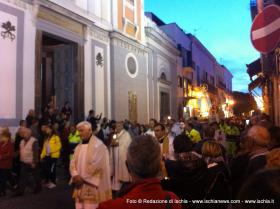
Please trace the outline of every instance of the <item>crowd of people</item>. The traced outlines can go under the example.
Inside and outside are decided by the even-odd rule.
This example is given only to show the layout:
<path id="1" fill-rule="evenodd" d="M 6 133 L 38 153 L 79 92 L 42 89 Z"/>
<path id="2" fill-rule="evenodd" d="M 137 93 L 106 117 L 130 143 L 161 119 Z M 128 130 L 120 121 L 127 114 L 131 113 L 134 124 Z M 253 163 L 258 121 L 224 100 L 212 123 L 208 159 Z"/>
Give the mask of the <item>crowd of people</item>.
<path id="1" fill-rule="evenodd" d="M 69 172 L 67 177 L 72 186 L 76 209 L 143 208 L 237 208 L 258 208 L 253 204 L 234 204 L 229 200 L 252 200 L 259 199 L 274 200 L 265 208 L 277 208 L 280 202 L 280 128 L 272 126 L 268 116 L 257 112 L 251 116 L 247 122 L 244 118 L 234 117 L 217 122 L 199 121 L 196 117 L 185 120 L 176 121 L 165 117 L 161 122 L 151 118 L 148 125 L 126 120 L 118 121 L 102 118 L 102 114 L 96 115 L 94 110 L 90 110 L 86 120 L 76 125 L 72 123 L 72 111 L 68 101 L 59 112 L 49 103 L 40 118 L 36 116 L 34 110 L 30 110 L 25 120 L 21 120 L 14 141 L 8 127 L 0 127 L 0 196 L 6 195 L 6 188 L 8 184 L 13 196 L 23 195 L 28 184 L 28 179 L 32 176 L 32 191 L 36 193 L 40 192 L 42 187 L 55 188 L 57 184 L 56 169 L 58 162 Z M 193 200 L 225 200 L 221 203 L 213 202 L 197 202 Z"/>

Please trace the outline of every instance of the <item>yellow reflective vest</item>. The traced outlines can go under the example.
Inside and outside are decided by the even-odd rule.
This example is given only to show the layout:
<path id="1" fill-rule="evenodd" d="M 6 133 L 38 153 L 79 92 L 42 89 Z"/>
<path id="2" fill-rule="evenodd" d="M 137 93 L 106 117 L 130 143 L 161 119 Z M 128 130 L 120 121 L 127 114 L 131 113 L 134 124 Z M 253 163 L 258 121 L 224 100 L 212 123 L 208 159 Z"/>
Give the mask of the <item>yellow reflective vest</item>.
<path id="1" fill-rule="evenodd" d="M 41 159 L 42 159 L 47 156 L 47 146 L 49 146 L 50 151 L 50 155 L 48 155 L 52 158 L 59 158 L 60 156 L 61 144 L 60 137 L 56 135 L 53 135 L 49 140 L 45 140 L 41 154 Z"/>
<path id="2" fill-rule="evenodd" d="M 196 143 L 200 141 L 201 139 L 201 138 L 200 134 L 197 130 L 193 129 L 189 132 L 187 132 L 187 136 L 190 138 L 193 143 Z"/>
<path id="3" fill-rule="evenodd" d="M 77 144 L 81 142 L 80 136 L 78 130 L 76 130 L 76 132 L 74 134 L 70 133 L 68 139 L 69 143 L 72 144 Z"/>
<path id="4" fill-rule="evenodd" d="M 225 134 L 226 134 L 226 130 L 227 130 L 229 126 L 226 124 L 220 124 L 219 127 L 221 131 Z"/>
<path id="5" fill-rule="evenodd" d="M 240 133 L 239 129 L 235 126 L 228 126 L 225 131 L 225 134 L 231 136 L 239 136 L 240 134 Z"/>

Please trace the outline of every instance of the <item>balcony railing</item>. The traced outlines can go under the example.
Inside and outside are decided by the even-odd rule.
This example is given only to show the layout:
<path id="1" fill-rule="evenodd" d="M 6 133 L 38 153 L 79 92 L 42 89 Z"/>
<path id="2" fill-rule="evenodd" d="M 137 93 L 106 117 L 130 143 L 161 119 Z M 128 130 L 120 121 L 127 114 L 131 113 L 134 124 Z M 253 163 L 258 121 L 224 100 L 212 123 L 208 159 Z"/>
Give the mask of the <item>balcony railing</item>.
<path id="1" fill-rule="evenodd" d="M 218 92 L 216 86 L 212 84 L 208 81 L 203 80 L 202 79 L 201 84 L 206 84 L 207 86 L 208 92 L 209 92 L 213 94 L 217 94 Z"/>

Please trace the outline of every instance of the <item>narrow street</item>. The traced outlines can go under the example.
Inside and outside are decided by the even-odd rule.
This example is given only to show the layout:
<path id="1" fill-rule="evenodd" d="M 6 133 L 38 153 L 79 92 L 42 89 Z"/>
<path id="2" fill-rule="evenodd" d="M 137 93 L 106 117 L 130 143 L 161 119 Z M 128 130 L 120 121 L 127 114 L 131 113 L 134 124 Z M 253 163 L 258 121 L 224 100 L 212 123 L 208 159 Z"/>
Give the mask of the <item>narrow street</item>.
<path id="1" fill-rule="evenodd" d="M 38 194 L 33 195 L 35 194 L 28 193 L 23 196 L 15 197 L 5 197 L 0 199 L 0 208 L 3 209 L 72 209 L 74 208 L 74 204 L 71 198 L 71 192 L 68 186 L 64 185 L 59 185 L 58 187 L 50 190 L 51 189 L 45 189 L 41 192 Z"/>
<path id="2" fill-rule="evenodd" d="M 0 209 L 74 209 L 74 203 L 71 197 L 72 195 L 71 187 L 67 183 L 66 179 L 62 178 L 63 172 L 59 168 L 58 175 L 58 183 L 56 188 L 51 189 L 43 188 L 41 192 L 37 194 L 32 193 L 29 188 L 27 188 L 25 194 L 22 196 L 15 197 L 11 197 L 11 192 L 9 191 L 5 197 L 0 197 Z"/>
<path id="3" fill-rule="evenodd" d="M 280 0 L 194 0 L 0 0 L 0 209 L 199 209 L 280 209 Z"/>

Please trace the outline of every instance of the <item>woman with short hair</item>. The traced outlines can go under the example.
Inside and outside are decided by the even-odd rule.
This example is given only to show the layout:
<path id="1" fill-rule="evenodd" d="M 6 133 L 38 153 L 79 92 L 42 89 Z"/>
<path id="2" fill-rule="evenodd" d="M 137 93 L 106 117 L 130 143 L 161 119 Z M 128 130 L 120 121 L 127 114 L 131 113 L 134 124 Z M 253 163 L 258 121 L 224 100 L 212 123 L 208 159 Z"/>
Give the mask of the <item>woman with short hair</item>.
<path id="1" fill-rule="evenodd" d="M 206 199 L 216 199 L 225 200 L 230 199 L 231 195 L 230 183 L 229 182 L 230 176 L 229 171 L 225 162 L 220 144 L 218 142 L 212 141 L 206 141 L 202 146 L 202 154 L 203 158 L 207 165 L 208 171 L 208 184 L 206 188 L 206 193 L 205 195 Z M 220 208 L 227 208 L 227 204 L 222 204 L 221 203 Z"/>

